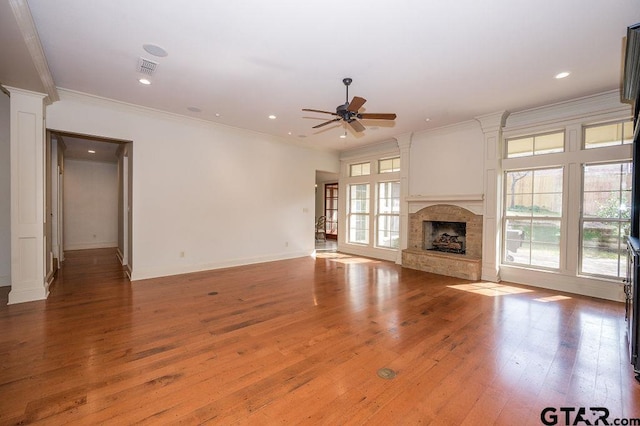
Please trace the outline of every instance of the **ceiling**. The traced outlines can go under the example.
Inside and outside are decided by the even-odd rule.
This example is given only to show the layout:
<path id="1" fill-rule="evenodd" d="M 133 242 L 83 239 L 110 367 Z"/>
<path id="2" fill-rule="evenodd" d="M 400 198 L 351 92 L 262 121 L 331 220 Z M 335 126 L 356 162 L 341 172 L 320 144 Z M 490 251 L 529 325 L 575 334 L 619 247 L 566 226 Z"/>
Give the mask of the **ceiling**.
<path id="1" fill-rule="evenodd" d="M 118 163 L 117 153 L 121 143 L 98 139 L 90 138 L 86 138 L 81 136 L 66 134 L 58 134 L 54 133 L 54 137 L 60 140 L 64 143 L 65 147 L 64 155 L 66 159 L 71 159 L 87 161 L 93 161 L 109 163 Z"/>
<path id="2" fill-rule="evenodd" d="M 449 2 L 398 0 L 390 2 L 356 0 L 346 1 L 253 0 L 233 1 L 192 0 L 188 2 L 161 0 L 12 0 L 0 3 L 0 83 L 43 92 L 43 87 L 9 4 L 28 4 L 54 84 L 64 88 L 268 134 L 315 147 L 339 150 L 385 141 L 402 134 L 445 126 L 502 110 L 516 111 L 614 89 L 620 86 L 625 27 L 640 22 L 639 0 L 550 0 L 528 1 L 498 0 Z M 302 107 L 332 111 L 346 100 L 343 77 L 353 78 L 348 97 L 359 96 L 368 99 L 361 112 L 396 112 L 395 122 L 363 120 L 366 130 L 358 135 L 342 123 L 311 129 L 332 116 L 301 111 Z M 158 63 L 149 86 L 140 85 L 137 67 L 141 57 Z M 144 44 L 158 45 L 169 55 L 156 58 L 143 49 Z M 561 81 L 553 77 L 562 70 L 572 73 Z"/>

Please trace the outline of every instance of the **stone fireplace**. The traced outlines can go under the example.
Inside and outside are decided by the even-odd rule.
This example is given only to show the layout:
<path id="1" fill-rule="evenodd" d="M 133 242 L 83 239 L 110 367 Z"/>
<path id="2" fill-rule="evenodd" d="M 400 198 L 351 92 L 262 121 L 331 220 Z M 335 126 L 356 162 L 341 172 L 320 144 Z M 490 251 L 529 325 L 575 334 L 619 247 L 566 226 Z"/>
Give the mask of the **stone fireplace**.
<path id="1" fill-rule="evenodd" d="M 457 277 L 472 280 L 480 280 L 482 268 L 482 215 L 478 215 L 462 207 L 450 204 L 435 204 L 421 209 L 414 213 L 409 213 L 408 248 L 402 252 L 402 264 L 406 267 L 444 275 Z"/>

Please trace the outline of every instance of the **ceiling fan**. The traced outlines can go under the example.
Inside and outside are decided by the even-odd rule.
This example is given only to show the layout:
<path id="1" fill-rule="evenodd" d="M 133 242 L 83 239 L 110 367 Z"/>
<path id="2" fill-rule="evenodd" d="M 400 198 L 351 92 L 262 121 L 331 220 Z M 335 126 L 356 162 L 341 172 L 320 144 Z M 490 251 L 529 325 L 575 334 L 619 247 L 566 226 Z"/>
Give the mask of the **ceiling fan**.
<path id="1" fill-rule="evenodd" d="M 358 110 L 363 106 L 367 99 L 355 96 L 349 103 L 348 87 L 352 82 L 352 78 L 344 78 L 343 82 L 346 87 L 346 102 L 336 108 L 336 112 L 327 111 L 312 109 L 302 109 L 302 111 L 317 112 L 332 115 L 338 117 L 312 127 L 314 129 L 342 120 L 348 123 L 354 131 L 361 132 L 365 130 L 365 127 L 357 120 L 362 119 L 395 120 L 397 114 L 393 113 L 359 113 Z"/>

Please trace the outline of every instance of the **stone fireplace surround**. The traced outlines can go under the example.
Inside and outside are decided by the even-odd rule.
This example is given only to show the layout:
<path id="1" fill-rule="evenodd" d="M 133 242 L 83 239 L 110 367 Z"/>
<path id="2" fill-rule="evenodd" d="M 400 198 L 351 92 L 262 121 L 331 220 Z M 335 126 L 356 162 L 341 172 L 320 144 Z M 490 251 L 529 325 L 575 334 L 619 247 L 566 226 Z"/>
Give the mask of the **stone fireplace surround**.
<path id="1" fill-rule="evenodd" d="M 407 248 L 402 253 L 402 265 L 408 268 L 471 280 L 480 280 L 482 270 L 482 237 L 483 217 L 472 212 L 462 207 L 451 204 L 437 204 L 425 207 L 414 213 L 409 213 L 409 219 Z M 449 253 L 427 250 L 423 249 L 423 221 L 466 222 L 466 254 Z"/>

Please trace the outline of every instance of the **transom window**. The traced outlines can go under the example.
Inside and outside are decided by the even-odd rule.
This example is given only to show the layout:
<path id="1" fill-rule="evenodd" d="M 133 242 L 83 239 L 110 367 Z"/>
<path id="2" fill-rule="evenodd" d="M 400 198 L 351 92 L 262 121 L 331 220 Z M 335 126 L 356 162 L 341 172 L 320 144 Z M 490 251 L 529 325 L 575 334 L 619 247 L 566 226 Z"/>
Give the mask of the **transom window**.
<path id="1" fill-rule="evenodd" d="M 564 131 L 558 132 L 508 139 L 506 142 L 506 154 L 507 158 L 513 158 L 530 156 L 562 152 L 564 151 Z"/>
<path id="2" fill-rule="evenodd" d="M 589 149 L 620 145 L 631 144 L 633 140 L 633 125 L 632 120 L 602 125 L 586 126 L 584 129 L 584 148 Z"/>
<path id="3" fill-rule="evenodd" d="M 360 176 L 370 175 L 370 169 L 371 167 L 370 162 L 362 162 L 364 163 L 351 164 L 350 167 L 350 175 L 351 177 Z"/>
<path id="4" fill-rule="evenodd" d="M 383 159 L 379 160 L 378 165 L 378 173 L 387 173 L 396 172 L 400 171 L 400 157 L 394 157 L 396 158 Z"/>

